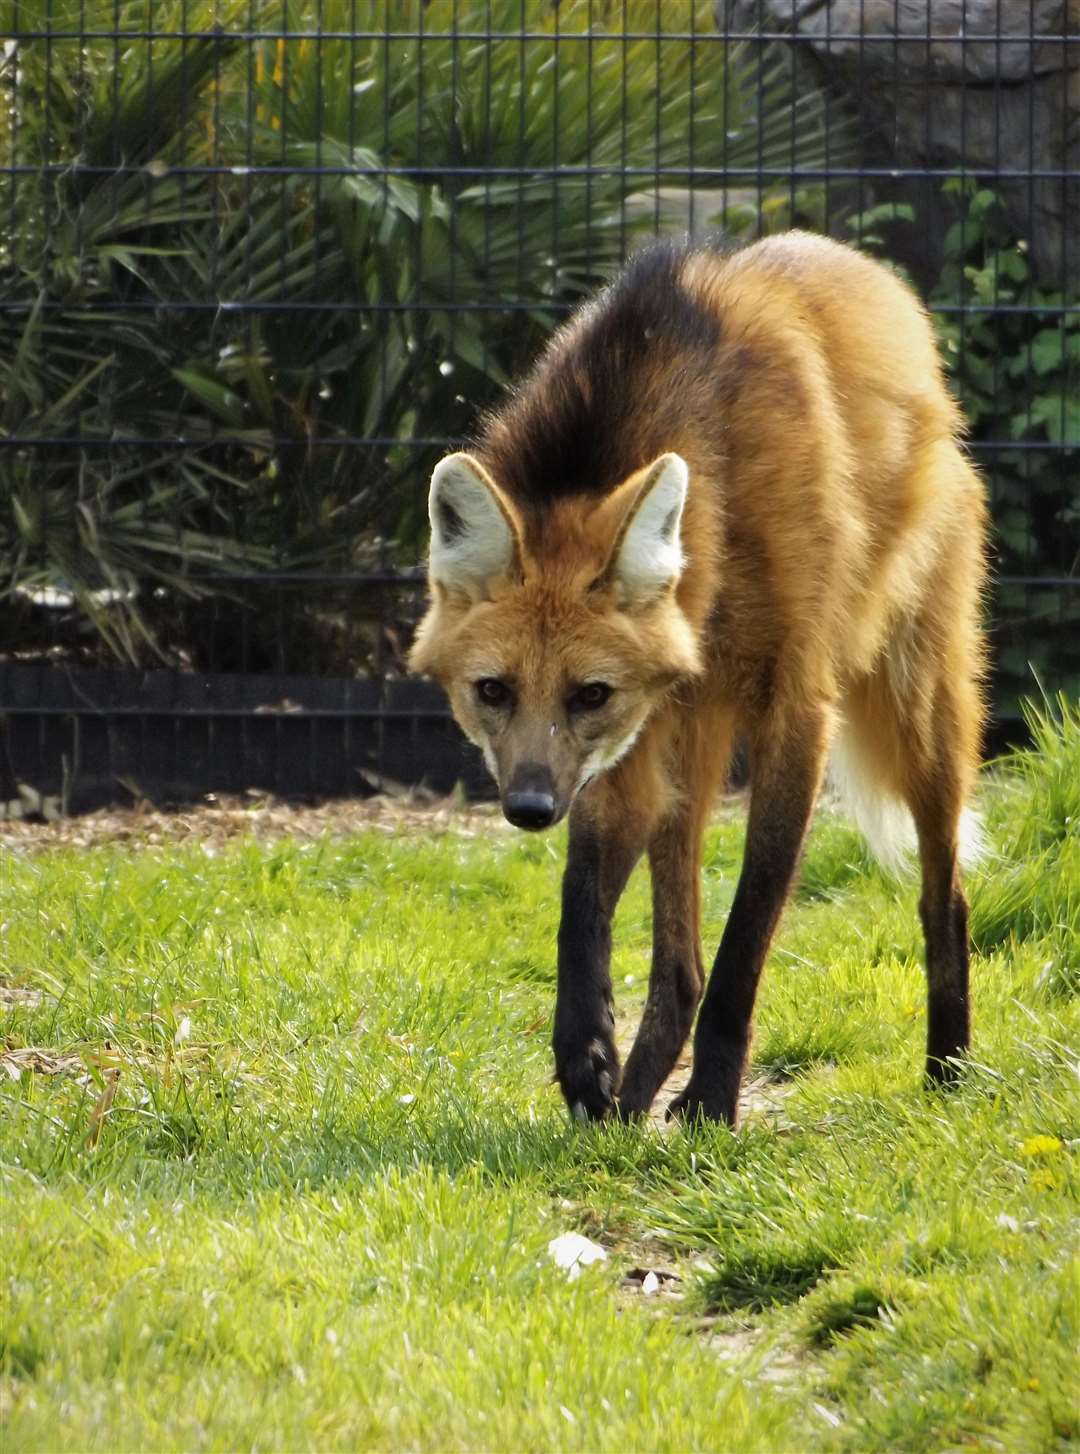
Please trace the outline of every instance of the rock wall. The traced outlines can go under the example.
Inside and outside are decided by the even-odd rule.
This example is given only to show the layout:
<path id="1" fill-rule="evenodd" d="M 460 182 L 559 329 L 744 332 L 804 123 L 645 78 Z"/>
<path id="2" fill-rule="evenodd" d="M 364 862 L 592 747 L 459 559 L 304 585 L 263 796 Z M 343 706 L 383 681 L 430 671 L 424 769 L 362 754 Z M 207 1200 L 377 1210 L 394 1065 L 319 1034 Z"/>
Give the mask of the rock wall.
<path id="1" fill-rule="evenodd" d="M 1017 235 L 1027 238 L 1038 278 L 1051 286 L 1080 288 L 1080 0 L 717 0 L 716 21 L 725 33 L 756 31 L 779 36 L 771 43 L 792 45 L 805 75 L 845 101 L 864 139 L 864 164 L 880 166 L 954 168 L 960 165 L 992 184 L 1002 197 Z M 948 212 L 934 179 L 898 179 L 874 192 L 915 204 L 921 228 L 909 265 L 928 282 L 935 273 Z"/>

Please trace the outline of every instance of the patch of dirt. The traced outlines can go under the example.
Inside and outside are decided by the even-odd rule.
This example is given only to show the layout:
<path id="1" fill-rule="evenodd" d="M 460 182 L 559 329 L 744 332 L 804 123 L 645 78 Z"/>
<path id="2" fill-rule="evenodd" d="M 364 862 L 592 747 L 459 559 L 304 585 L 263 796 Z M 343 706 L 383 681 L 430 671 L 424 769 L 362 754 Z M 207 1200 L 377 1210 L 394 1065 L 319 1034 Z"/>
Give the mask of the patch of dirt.
<path id="1" fill-rule="evenodd" d="M 653 1299 L 657 1302 L 683 1299 L 685 1293 L 682 1275 L 667 1267 L 646 1265 L 632 1267 L 625 1275 L 620 1286 L 624 1293 L 635 1298 Z"/>
<path id="2" fill-rule="evenodd" d="M 704 1346 L 725 1363 L 741 1363 L 747 1360 L 754 1360 L 752 1376 L 756 1382 L 771 1384 L 785 1384 L 805 1378 L 809 1365 L 821 1364 L 805 1348 L 783 1337 L 770 1341 L 772 1334 L 768 1325 L 751 1323 L 722 1327 L 714 1326 L 706 1319 L 700 1325 Z"/>
<path id="3" fill-rule="evenodd" d="M 11 1009 L 17 1007 L 34 1008 L 40 1004 L 43 998 L 43 991 L 0 982 L 0 1010 Z"/>
<path id="4" fill-rule="evenodd" d="M 788 1079 L 780 1080 L 767 1075 L 759 1075 L 744 1081 L 740 1097 L 740 1125 L 765 1122 L 777 1129 L 786 1129 L 791 1125 L 784 1113 L 784 1102 L 795 1088 L 795 1081 Z M 691 1048 L 689 1042 L 659 1091 L 647 1116 L 647 1121 L 664 1134 L 672 1130 L 672 1123 L 666 1119 L 667 1107 L 682 1089 L 689 1077 L 691 1069 Z M 615 1037 L 620 1056 L 624 1064 L 634 1040 L 640 1016 L 640 1008 L 616 1011 Z"/>
<path id="5" fill-rule="evenodd" d="M 438 835 L 449 833 L 468 838 L 514 832 L 495 804 L 466 804 L 456 797 L 433 799 L 401 792 L 383 792 L 368 798 L 328 801 L 314 806 L 285 802 L 263 794 L 214 795 L 206 802 L 168 812 L 145 805 L 122 809 L 104 809 L 81 816 L 44 821 L 10 818 L 0 819 L 0 850 L 35 853 L 62 848 L 86 848 L 112 843 L 129 843 L 133 846 L 197 843 L 210 855 L 234 839 L 249 837 L 263 843 L 290 837 L 301 839 L 341 837 L 372 830 L 391 835 L 419 833 Z"/>
<path id="6" fill-rule="evenodd" d="M 254 789 L 242 794 L 209 794 L 203 802 L 172 809 L 159 809 L 148 803 L 103 809 L 68 818 L 50 812 L 48 817 L 25 802 L 17 814 L 6 813 L 13 805 L 0 803 L 0 850 L 38 852 L 58 848 L 82 848 L 123 841 L 137 846 L 199 842 L 210 852 L 233 839 L 248 836 L 264 843 L 291 836 L 309 840 L 326 836 L 343 837 L 371 829 L 391 835 L 419 833 L 441 836 L 450 832 L 466 838 L 514 833 L 496 802 L 466 802 L 459 794 L 439 798 L 424 789 L 411 789 L 388 778 L 373 779 L 372 785 L 380 790 L 367 797 L 324 801 L 317 804 L 292 803 Z M 726 821 L 741 813 L 745 795 L 737 791 L 725 795 L 714 808 L 714 818 Z"/>
<path id="7" fill-rule="evenodd" d="M 0 1071 L 12 1080 L 20 1080 L 24 1072 L 48 1075 L 72 1075 L 82 1084 L 88 1084 L 91 1078 L 83 1054 L 35 1046 L 4 1048 L 0 1053 Z"/>
<path id="8" fill-rule="evenodd" d="M 785 1099 L 796 1089 L 796 1082 L 790 1078 L 778 1079 L 766 1074 L 747 1079 L 743 1085 L 740 1098 L 740 1114 L 742 1123 L 767 1122 L 775 1130 L 789 1130 L 793 1124 L 785 1114 Z"/>

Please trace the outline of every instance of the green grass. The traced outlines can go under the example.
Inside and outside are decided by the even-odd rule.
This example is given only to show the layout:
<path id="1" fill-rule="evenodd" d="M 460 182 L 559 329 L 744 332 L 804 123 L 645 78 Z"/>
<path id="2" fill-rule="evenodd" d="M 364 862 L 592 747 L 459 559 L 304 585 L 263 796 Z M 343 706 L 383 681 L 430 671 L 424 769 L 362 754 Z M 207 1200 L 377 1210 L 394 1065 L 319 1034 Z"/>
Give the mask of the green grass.
<path id="1" fill-rule="evenodd" d="M 0 1381 L 4 1449 L 800 1450 L 1066 1449 L 1080 1441 L 1076 1393 L 1080 1006 L 1080 712 L 1037 722 L 1038 751 L 1003 765 L 985 789 L 996 856 L 972 879 L 976 1032 L 972 1066 L 949 1097 L 920 1091 L 924 998 L 914 885 L 895 885 L 868 865 L 855 835 L 823 815 L 762 988 L 753 1075 L 771 1080 L 779 1111 L 750 1117 L 744 1131 L 571 1127 L 552 1084 L 548 1045 L 561 843 L 506 835 L 237 844 L 214 858 L 192 846 L 121 845 L 5 858 L 0 883 L 4 1045 L 78 1053 L 83 1073 L 2 1077 L 3 1291 Z M 641 1001 L 649 946 L 647 880 L 639 872 L 620 907 L 614 973 L 622 1001 Z M 710 831 L 705 882 L 707 938 L 716 941 L 734 885 L 742 823 L 724 820 Z M 611 1253 L 572 1283 L 547 1257 L 547 1241 L 564 1230 L 583 1230 Z M 623 1277 L 632 1266 L 676 1269 L 681 1296 L 648 1298 Z M 115 1096 L 90 1147 L 103 1090 Z"/>

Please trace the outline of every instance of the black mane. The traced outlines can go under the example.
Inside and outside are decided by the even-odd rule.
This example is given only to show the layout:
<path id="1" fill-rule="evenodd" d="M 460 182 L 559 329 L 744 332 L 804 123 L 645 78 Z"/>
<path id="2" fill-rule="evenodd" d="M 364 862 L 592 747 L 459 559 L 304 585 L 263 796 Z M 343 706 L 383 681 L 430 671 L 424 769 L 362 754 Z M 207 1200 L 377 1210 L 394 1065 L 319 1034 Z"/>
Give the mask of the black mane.
<path id="1" fill-rule="evenodd" d="M 651 244 L 632 257 L 621 274 L 595 300 L 584 305 L 554 337 L 511 399 L 491 415 L 477 447 L 500 485 L 524 504 L 537 505 L 555 497 L 578 494 L 604 494 L 667 447 L 686 414 L 687 393 L 693 380 L 715 367 L 722 334 L 720 320 L 700 306 L 683 287 L 680 274 L 692 249 L 666 240 Z"/>

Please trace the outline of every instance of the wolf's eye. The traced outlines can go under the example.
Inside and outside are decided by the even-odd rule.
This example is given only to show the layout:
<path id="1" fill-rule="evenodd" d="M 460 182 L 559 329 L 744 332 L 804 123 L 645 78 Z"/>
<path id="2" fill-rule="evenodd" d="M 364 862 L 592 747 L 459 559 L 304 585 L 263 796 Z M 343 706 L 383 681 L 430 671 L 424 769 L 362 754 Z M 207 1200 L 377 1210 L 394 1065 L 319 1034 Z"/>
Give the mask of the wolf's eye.
<path id="1" fill-rule="evenodd" d="M 480 700 L 485 705 L 497 707 L 507 705 L 512 695 L 509 687 L 499 679 L 489 678 L 480 680 L 475 683 L 475 689 Z"/>
<path id="2" fill-rule="evenodd" d="M 593 682 L 585 685 L 577 690 L 571 697 L 569 703 L 571 710 L 591 711 L 600 708 L 608 701 L 612 694 L 613 688 L 605 682 Z"/>

